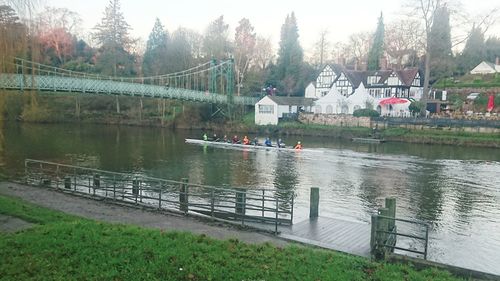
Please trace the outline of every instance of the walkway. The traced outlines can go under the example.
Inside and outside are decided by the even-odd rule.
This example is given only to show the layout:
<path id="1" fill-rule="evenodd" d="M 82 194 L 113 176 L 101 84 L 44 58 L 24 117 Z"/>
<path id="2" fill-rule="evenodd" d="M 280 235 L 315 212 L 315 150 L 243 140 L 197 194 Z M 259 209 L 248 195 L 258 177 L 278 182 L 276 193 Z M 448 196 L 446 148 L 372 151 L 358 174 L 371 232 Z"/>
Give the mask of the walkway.
<path id="1" fill-rule="evenodd" d="M 330 218 L 320 217 L 311 220 L 307 220 L 294 224 L 289 227 L 280 227 L 281 233 L 279 236 L 286 239 L 330 249 L 361 256 L 370 257 L 370 225 L 366 223 L 348 221 Z"/>

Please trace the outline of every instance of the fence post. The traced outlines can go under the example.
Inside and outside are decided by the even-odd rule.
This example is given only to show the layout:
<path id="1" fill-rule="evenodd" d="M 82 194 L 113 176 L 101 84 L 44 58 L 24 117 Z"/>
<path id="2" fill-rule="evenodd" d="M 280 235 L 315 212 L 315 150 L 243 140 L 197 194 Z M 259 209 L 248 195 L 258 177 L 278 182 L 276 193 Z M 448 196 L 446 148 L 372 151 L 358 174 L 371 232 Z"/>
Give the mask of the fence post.
<path id="1" fill-rule="evenodd" d="M 376 241 L 377 247 L 376 258 L 381 259 L 385 259 L 386 254 L 387 250 L 385 244 L 386 246 L 387 239 L 389 234 L 384 232 L 388 232 L 388 224 L 389 220 L 388 219 L 379 217 L 377 220 L 377 233 L 376 237 L 377 237 Z M 379 215 L 381 216 L 388 217 L 389 215 L 389 210 L 386 208 L 380 208 L 379 211 Z"/>
<path id="2" fill-rule="evenodd" d="M 188 211 L 188 179 L 186 178 L 182 178 L 181 181 L 179 196 L 180 210 L 181 211 L 185 213 L 189 212 Z"/>
<path id="3" fill-rule="evenodd" d="M 113 199 L 116 200 L 116 175 L 114 175 L 113 178 Z"/>
<path id="4" fill-rule="evenodd" d="M 427 260 L 428 248 L 429 229 L 429 225 L 427 223 L 425 226 L 425 238 L 424 255 L 424 260 Z"/>
<path id="5" fill-rule="evenodd" d="M 71 178 L 68 176 L 67 175 L 64 179 L 64 188 L 67 189 L 71 189 Z"/>
<path id="6" fill-rule="evenodd" d="M 315 187 L 312 187 L 310 190 L 310 213 L 309 217 L 312 218 L 317 218 L 319 214 L 319 188 Z"/>
<path id="7" fill-rule="evenodd" d="M 389 212 L 388 217 L 396 218 L 396 198 L 391 197 L 385 199 L 385 208 L 387 208 Z M 393 230 L 395 226 L 395 220 L 388 220 L 388 231 L 393 231 Z"/>
<path id="8" fill-rule="evenodd" d="M 211 192 L 211 217 L 214 217 L 215 198 L 214 197 L 214 190 L 212 187 Z"/>
<path id="9" fill-rule="evenodd" d="M 137 203 L 137 197 L 139 193 L 139 181 L 136 177 L 133 181 L 132 179 L 132 192 L 134 196 L 135 203 Z"/>
<path id="10" fill-rule="evenodd" d="M 162 191 L 161 186 L 160 184 L 159 195 L 159 203 L 158 208 L 161 209 L 162 194 Z"/>
<path id="11" fill-rule="evenodd" d="M 370 252 L 373 259 L 376 255 L 376 245 L 377 231 L 376 233 L 378 221 L 378 217 L 376 214 L 372 214 L 371 219 L 371 226 L 370 245 Z"/>
<path id="12" fill-rule="evenodd" d="M 99 174 L 95 174 L 93 180 L 93 194 L 95 197 L 95 190 L 100 188 L 100 176 Z"/>
<path id="13" fill-rule="evenodd" d="M 236 189 L 236 199 L 235 210 L 236 214 L 244 215 L 245 214 L 246 204 L 246 191 L 243 189 Z"/>

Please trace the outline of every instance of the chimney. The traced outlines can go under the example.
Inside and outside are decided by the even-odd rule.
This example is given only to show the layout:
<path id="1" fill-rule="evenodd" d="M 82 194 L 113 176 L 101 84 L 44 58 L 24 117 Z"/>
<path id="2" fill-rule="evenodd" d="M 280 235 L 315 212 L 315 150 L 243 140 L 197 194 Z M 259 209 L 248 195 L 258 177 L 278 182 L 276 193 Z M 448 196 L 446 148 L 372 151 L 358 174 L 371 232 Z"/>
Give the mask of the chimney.
<path id="1" fill-rule="evenodd" d="M 496 59 L 495 63 L 496 65 L 500 65 L 500 57 L 497 56 Z"/>
<path id="2" fill-rule="evenodd" d="M 387 70 L 388 66 L 388 61 L 386 57 L 385 56 L 381 56 L 383 57 L 380 57 L 379 62 L 379 66 L 380 70 Z"/>

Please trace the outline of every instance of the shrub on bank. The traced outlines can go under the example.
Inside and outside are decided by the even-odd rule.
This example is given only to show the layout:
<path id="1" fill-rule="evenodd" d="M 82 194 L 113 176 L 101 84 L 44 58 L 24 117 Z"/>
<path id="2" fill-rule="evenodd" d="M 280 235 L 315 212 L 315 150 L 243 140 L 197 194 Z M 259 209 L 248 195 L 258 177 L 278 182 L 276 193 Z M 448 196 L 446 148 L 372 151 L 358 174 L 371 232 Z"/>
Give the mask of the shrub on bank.
<path id="1" fill-rule="evenodd" d="M 365 108 L 363 109 L 359 109 L 354 111 L 353 114 L 354 117 L 379 117 L 380 115 L 381 114 L 377 111 L 372 109 Z"/>

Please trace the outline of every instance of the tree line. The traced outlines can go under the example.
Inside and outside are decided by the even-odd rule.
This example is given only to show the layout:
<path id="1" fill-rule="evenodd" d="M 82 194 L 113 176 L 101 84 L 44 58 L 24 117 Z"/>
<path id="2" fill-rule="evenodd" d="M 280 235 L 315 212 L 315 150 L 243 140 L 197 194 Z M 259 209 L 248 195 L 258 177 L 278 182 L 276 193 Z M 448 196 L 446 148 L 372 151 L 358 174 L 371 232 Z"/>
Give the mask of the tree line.
<path id="1" fill-rule="evenodd" d="M 373 33 L 363 32 L 352 34 L 346 42 L 331 43 L 329 30 L 321 30 L 310 55 L 306 55 L 299 41 L 299 30 L 297 20 L 293 12 L 287 15 L 281 29 L 278 52 L 274 52 L 271 40 L 257 34 L 249 19 L 242 17 L 235 29 L 234 38 L 230 38 L 230 28 L 222 15 L 209 23 L 202 33 L 182 26 L 170 32 L 159 19 L 155 21 L 144 48 L 140 48 L 141 43 L 130 35 L 130 27 L 123 15 L 119 0 L 110 0 L 105 8 L 101 21 L 95 25 L 86 41 L 80 33 L 81 20 L 78 14 L 65 8 L 46 8 L 36 15 L 33 11 L 33 1 L 7 1 L 0 8 L 1 71 L 9 71 L 12 56 L 16 56 L 67 69 L 113 76 L 149 76 L 169 73 L 190 68 L 211 59 L 223 60 L 233 58 L 235 65 L 235 95 L 258 95 L 268 86 L 277 89 L 278 94 L 290 96 L 302 96 L 306 84 L 313 80 L 326 63 L 340 63 L 349 68 L 376 70 L 381 67 L 381 58 L 385 58 L 391 68 L 419 67 L 425 70 L 426 89 L 437 80 L 446 77 L 463 75 L 483 60 L 494 61 L 500 54 L 500 38 L 493 36 L 485 39 L 485 33 L 495 22 L 498 12 L 497 7 L 477 18 L 465 35 L 458 39 L 452 37 L 452 29 L 458 26 L 456 19 L 462 17 L 458 1 L 430 0 L 408 0 L 404 8 L 411 14 L 385 25 L 381 13 Z M 455 50 L 457 44 L 465 46 L 459 51 Z"/>

